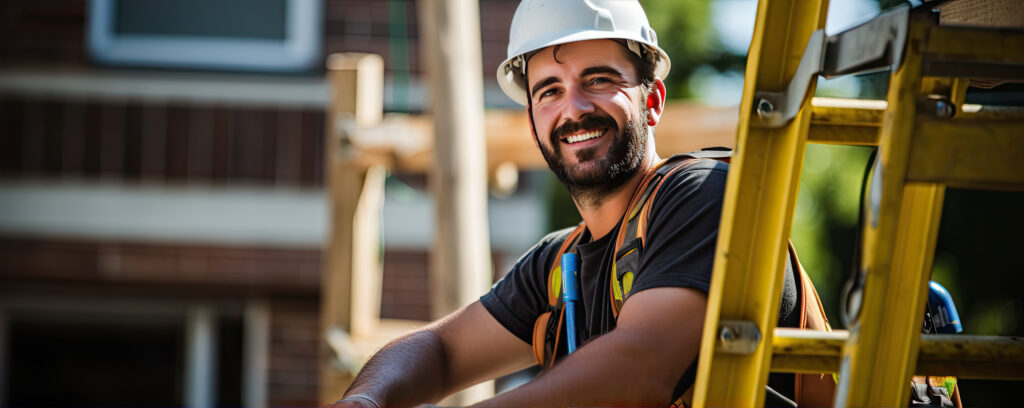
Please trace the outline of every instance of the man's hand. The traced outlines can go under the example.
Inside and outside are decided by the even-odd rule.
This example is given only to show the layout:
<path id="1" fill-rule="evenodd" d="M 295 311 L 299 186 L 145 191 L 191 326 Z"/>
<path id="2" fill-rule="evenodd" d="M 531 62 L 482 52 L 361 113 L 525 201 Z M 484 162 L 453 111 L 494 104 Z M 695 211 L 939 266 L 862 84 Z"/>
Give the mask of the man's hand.
<path id="1" fill-rule="evenodd" d="M 325 408 L 382 408 L 378 402 L 367 395 L 363 394 L 352 394 L 334 403 L 324 407 Z"/>
<path id="2" fill-rule="evenodd" d="M 353 400 L 343 399 L 331 404 L 324 407 L 325 408 L 378 408 L 373 405 L 361 400 Z"/>

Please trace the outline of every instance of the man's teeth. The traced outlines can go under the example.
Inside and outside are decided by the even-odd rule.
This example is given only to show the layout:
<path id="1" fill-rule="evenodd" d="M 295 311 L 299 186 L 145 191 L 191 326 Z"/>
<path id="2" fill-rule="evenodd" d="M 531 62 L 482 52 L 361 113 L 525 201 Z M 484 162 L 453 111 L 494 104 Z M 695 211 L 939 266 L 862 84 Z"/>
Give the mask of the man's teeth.
<path id="1" fill-rule="evenodd" d="M 567 137 L 566 140 L 569 143 L 575 143 L 591 139 L 598 137 L 604 133 L 603 131 L 599 130 L 592 131 Z"/>

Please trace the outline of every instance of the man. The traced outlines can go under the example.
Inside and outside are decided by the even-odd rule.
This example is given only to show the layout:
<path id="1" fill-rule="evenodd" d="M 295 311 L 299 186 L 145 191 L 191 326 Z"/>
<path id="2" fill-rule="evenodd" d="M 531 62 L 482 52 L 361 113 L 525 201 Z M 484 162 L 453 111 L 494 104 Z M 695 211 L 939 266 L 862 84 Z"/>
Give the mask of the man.
<path id="1" fill-rule="evenodd" d="M 480 404 L 484 406 L 666 406 L 692 385 L 702 330 L 727 166 L 712 160 L 703 160 L 669 176 L 653 201 L 646 242 L 639 268 L 616 317 L 611 314 L 609 284 L 615 232 L 642 177 L 658 162 L 653 130 L 662 116 L 666 93 L 662 79 L 669 71 L 669 59 L 661 49 L 637 1 L 609 0 L 605 1 L 523 0 L 513 18 L 508 59 L 499 67 L 498 79 L 507 95 L 527 107 L 534 140 L 551 168 L 571 194 L 587 228 L 579 243 L 581 299 L 576 311 L 581 347 L 528 383 Z M 402 338 L 385 347 L 368 362 L 338 406 L 405 406 L 433 402 L 475 383 L 520 370 L 533 364 L 531 345 L 534 322 L 548 307 L 547 275 L 554 258 L 569 229 L 549 234 L 519 260 L 515 267 L 480 300 L 427 327 Z M 796 308 L 794 278 L 788 272 L 780 323 L 792 326 Z"/>

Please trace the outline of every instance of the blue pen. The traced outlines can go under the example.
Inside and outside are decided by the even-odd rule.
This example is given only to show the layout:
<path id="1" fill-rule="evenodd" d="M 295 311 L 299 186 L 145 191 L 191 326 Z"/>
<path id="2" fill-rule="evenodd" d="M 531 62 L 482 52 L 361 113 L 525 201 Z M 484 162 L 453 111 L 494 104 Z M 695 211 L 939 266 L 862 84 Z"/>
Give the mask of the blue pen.
<path id="1" fill-rule="evenodd" d="M 566 335 L 568 347 L 568 353 L 573 353 L 577 345 L 577 336 L 575 314 L 575 305 L 579 298 L 578 285 L 576 276 L 578 268 L 578 255 L 573 253 L 567 253 L 562 255 L 561 264 L 563 296 L 563 301 L 565 309 L 566 329 Z"/>

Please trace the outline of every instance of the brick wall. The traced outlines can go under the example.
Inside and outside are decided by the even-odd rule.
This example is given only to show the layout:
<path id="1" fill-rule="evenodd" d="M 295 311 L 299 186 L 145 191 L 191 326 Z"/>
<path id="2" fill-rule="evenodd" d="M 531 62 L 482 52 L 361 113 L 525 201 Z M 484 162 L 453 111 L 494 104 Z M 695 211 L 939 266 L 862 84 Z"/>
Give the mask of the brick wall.
<path id="1" fill-rule="evenodd" d="M 319 305 L 317 301 L 301 300 L 277 300 L 271 304 L 271 321 L 270 352 L 268 368 L 268 396 L 267 407 L 288 407 L 317 406 L 318 386 L 318 363 Z"/>
<path id="2" fill-rule="evenodd" d="M 371 52 L 383 55 L 388 76 L 394 68 L 405 68 L 416 77 L 424 73 L 419 48 L 418 2 L 410 0 L 324 0 L 324 55 L 335 52 Z M 0 62 L 5 63 L 39 63 L 71 65 L 88 65 L 89 60 L 85 46 L 85 34 L 88 1 L 84 0 L 0 0 Z M 505 57 L 510 21 L 519 0 L 479 0 L 484 79 L 492 81 L 498 65 Z"/>
<path id="3" fill-rule="evenodd" d="M 59 96 L 31 97 L 0 96 L 0 176 L 77 176 L 151 181 L 219 183 L 235 182 L 317 186 L 322 184 L 323 111 L 316 109 L 286 108 L 248 108 L 134 101 L 69 101 Z M 0 65 L 37 64 L 68 67 L 90 65 L 85 51 L 86 0 L 0 0 Z M 410 1 L 325 0 L 324 52 L 374 52 L 384 56 L 386 75 L 392 75 L 395 66 L 405 67 L 414 78 L 423 74 L 419 51 L 418 3 Z M 481 0 L 480 5 L 484 79 L 491 82 L 498 64 L 504 59 L 510 21 L 517 0 Z"/>
<path id="4" fill-rule="evenodd" d="M 86 8 L 88 0 L 0 0 L 0 61 L 7 63 L 32 62 L 41 62 L 57 64 L 80 65 L 87 63 L 85 46 Z"/>
<path id="5" fill-rule="evenodd" d="M 69 285 L 82 284 L 102 284 L 129 287 L 160 287 L 167 290 L 193 293 L 197 290 L 225 294 L 300 296 L 312 299 L 318 298 L 321 269 L 321 251 L 314 249 L 289 249 L 257 247 L 173 244 L 152 244 L 110 241 L 105 242 L 65 239 L 33 239 L 0 236 L 0 285 L 22 282 Z M 385 250 L 383 268 L 381 318 L 429 320 L 428 272 L 429 256 L 424 250 Z M 494 265 L 502 265 L 505 259 L 504 253 L 494 252 Z M 505 271 L 495 271 L 499 275 Z"/>
<path id="6" fill-rule="evenodd" d="M 142 101 L 70 101 L 55 98 L 0 96 L 0 174 L 6 177 L 48 177 L 63 176 L 177 183 L 228 184 L 233 183 L 310 186 L 319 186 L 322 182 L 324 115 L 322 110 L 307 108 L 269 108 L 147 103 Z"/>
<path id="7" fill-rule="evenodd" d="M 175 245 L 47 239 L 30 239 L 15 237 L 0 238 L 0 282 L 28 281 L 60 283 L 104 283 L 118 285 L 148 285 L 214 288 L 252 293 L 318 296 L 320 275 L 320 254 L 319 250 L 189 245 Z"/>
<path id="8" fill-rule="evenodd" d="M 381 54 L 385 60 L 385 67 L 389 71 L 397 65 L 403 65 L 402 59 L 407 59 L 409 71 L 415 76 L 422 75 L 425 63 L 420 52 L 420 27 L 418 20 L 417 1 L 404 1 L 328 0 L 325 15 L 325 52 L 371 52 Z M 492 80 L 499 64 L 506 56 L 511 18 L 519 0 L 481 0 L 479 4 L 484 80 Z M 408 51 L 403 53 L 401 37 L 397 39 L 390 36 L 391 32 L 404 32 Z M 390 7 L 401 7 L 399 12 Z"/>
<path id="9" fill-rule="evenodd" d="M 385 252 L 385 258 L 383 263 L 385 271 L 382 281 L 382 291 L 386 296 L 382 296 L 381 307 L 381 317 L 401 318 L 417 320 L 430 320 L 429 293 L 425 290 L 429 285 L 428 277 L 423 266 L 430 264 L 427 254 L 421 251 L 397 250 Z"/>
<path id="10" fill-rule="evenodd" d="M 268 406 L 316 406 L 318 380 L 319 282 L 321 263 L 319 250 L 134 243 L 0 237 L 0 294 L 83 295 L 103 295 L 115 300 L 122 296 L 156 296 L 164 298 L 214 298 L 258 296 L 270 299 L 271 315 L 268 398 Z M 427 272 L 428 256 L 424 251 L 390 250 L 385 252 L 381 317 L 417 320 L 430 320 Z M 494 254 L 495 264 L 502 264 L 503 254 Z"/>
<path id="11" fill-rule="evenodd" d="M 65 178 L 146 183 L 322 187 L 324 113 L 317 109 L 195 105 L 133 101 L 68 100 L 59 96 L 0 96 L 0 179 Z M 315 406 L 320 264 L 320 250 L 124 242 L 0 236 L 0 293 L 61 290 L 67 293 L 157 293 L 170 297 L 234 295 L 270 297 L 272 314 L 269 406 Z M 50 67 L 79 67 L 91 65 L 85 49 L 86 0 L 0 0 L 0 66 L 41 64 Z M 325 0 L 324 52 L 374 52 L 384 56 L 387 76 L 397 68 L 422 76 L 416 2 L 410 1 L 354 0 Z M 385 252 L 381 317 L 420 320 L 430 319 L 426 251 L 389 251 Z M 485 80 L 492 81 L 498 63 L 504 58 L 509 22 L 518 0 L 482 0 L 480 4 Z M 501 265 L 501 254 L 495 254 L 495 263 Z M 391 34 L 403 32 L 404 36 L 392 39 Z M 394 23 L 404 14 L 405 24 Z"/>

